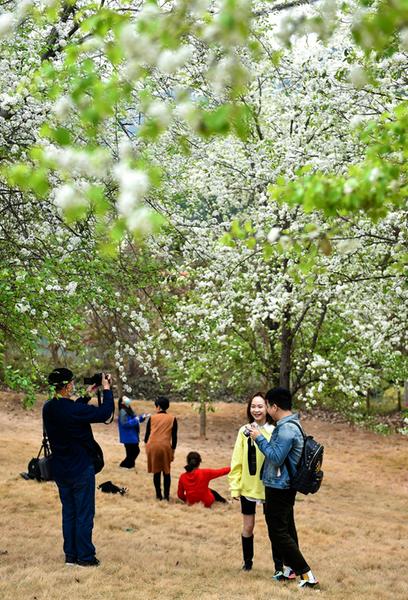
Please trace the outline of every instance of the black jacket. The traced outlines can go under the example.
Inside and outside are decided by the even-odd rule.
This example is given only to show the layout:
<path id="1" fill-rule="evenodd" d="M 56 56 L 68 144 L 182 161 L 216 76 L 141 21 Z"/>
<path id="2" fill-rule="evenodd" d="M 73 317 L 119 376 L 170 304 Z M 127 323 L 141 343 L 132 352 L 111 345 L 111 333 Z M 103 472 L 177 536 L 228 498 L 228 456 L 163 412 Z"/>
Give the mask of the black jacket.
<path id="1" fill-rule="evenodd" d="M 114 408 L 112 390 L 103 390 L 103 403 L 98 407 L 86 404 L 87 398 L 80 398 L 76 401 L 65 398 L 54 398 L 44 404 L 43 411 L 43 422 L 50 443 L 52 454 L 52 473 L 56 481 L 74 479 L 92 464 L 92 457 L 93 435 L 90 423 L 105 422 L 112 413 Z"/>

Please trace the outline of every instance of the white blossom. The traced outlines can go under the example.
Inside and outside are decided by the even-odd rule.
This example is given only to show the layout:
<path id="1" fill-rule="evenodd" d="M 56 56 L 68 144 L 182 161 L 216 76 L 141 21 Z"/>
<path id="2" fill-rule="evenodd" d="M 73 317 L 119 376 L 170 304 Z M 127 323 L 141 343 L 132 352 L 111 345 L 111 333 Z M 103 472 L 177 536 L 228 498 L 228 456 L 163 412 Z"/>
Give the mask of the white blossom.
<path id="1" fill-rule="evenodd" d="M 78 286 L 78 282 L 74 281 L 71 281 L 66 287 L 66 291 L 69 296 L 74 295 L 77 287 Z"/>
<path id="2" fill-rule="evenodd" d="M 66 119 L 70 114 L 74 107 L 71 99 L 67 96 L 61 96 L 54 105 L 53 110 L 57 118 L 61 121 Z"/>
<path id="3" fill-rule="evenodd" d="M 15 26 L 15 18 L 12 12 L 5 12 L 0 15 L 0 39 L 8 37 L 14 30 Z"/>
<path id="4" fill-rule="evenodd" d="M 120 162 L 114 169 L 114 173 L 119 183 L 120 191 L 117 203 L 117 206 L 119 213 L 128 218 L 130 218 L 138 205 L 144 197 L 149 188 L 149 178 L 147 174 L 139 169 L 132 169 Z"/>
<path id="5" fill-rule="evenodd" d="M 350 80 L 352 84 L 356 89 L 360 89 L 364 87 L 368 82 L 367 75 L 364 69 L 360 66 L 356 65 L 351 69 L 350 74 Z"/>
<path id="6" fill-rule="evenodd" d="M 272 244 L 279 239 L 280 235 L 280 228 L 278 227 L 272 227 L 267 235 L 268 242 Z"/>
<path id="7" fill-rule="evenodd" d="M 86 202 L 83 196 L 73 186 L 68 184 L 64 184 L 56 189 L 54 195 L 54 202 L 57 207 L 63 210 L 68 209 L 72 207 L 83 206 Z"/>
<path id="8" fill-rule="evenodd" d="M 192 54 L 193 50 L 191 46 L 181 46 L 176 50 L 166 50 L 162 51 L 157 60 L 157 67 L 164 73 L 170 74 L 174 73 L 177 69 L 185 64 L 190 58 Z"/>

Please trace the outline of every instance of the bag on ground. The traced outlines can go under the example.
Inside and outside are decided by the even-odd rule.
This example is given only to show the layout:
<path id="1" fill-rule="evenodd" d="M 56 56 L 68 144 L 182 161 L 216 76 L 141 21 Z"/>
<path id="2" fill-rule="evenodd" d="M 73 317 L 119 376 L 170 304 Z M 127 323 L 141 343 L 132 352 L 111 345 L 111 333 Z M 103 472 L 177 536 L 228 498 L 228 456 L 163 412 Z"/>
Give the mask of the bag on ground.
<path id="1" fill-rule="evenodd" d="M 112 481 L 106 481 L 99 485 L 98 487 L 102 492 L 107 493 L 111 493 L 115 494 L 118 493 L 122 495 L 123 495 L 128 491 L 127 488 L 123 487 L 119 487 L 112 483 Z"/>
<path id="2" fill-rule="evenodd" d="M 51 464 L 52 456 L 51 451 L 46 433 L 44 430 L 42 443 L 38 455 L 30 460 L 27 469 L 29 479 L 35 479 L 38 481 L 52 481 L 53 479 L 51 469 Z M 44 456 L 40 457 L 42 453 Z"/>

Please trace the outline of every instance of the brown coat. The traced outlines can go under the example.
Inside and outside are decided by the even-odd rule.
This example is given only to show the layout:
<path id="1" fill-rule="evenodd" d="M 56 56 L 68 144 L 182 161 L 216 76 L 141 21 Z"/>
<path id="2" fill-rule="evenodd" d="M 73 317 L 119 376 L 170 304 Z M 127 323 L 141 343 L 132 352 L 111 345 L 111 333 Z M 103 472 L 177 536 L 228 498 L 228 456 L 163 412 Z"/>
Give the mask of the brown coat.
<path id="1" fill-rule="evenodd" d="M 172 440 L 172 431 L 174 420 L 174 416 L 161 412 L 150 416 L 150 435 L 146 445 L 148 473 L 157 473 L 162 471 L 167 474 L 170 473 L 170 464 L 174 457 L 174 451 L 171 446 Z"/>

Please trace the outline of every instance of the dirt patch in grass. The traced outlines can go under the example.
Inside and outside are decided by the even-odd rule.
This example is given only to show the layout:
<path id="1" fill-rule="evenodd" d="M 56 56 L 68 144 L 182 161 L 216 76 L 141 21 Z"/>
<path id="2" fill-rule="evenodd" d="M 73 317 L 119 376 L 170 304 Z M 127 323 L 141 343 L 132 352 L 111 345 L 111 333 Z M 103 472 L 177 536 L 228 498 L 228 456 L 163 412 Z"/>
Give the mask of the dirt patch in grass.
<path id="1" fill-rule="evenodd" d="M 302 594 L 293 583 L 281 586 L 271 581 L 273 568 L 265 524 L 260 514 L 256 525 L 254 570 L 249 573 L 240 572 L 241 556 L 240 540 L 241 518 L 238 504 L 217 506 L 209 510 L 201 506 L 186 507 L 175 499 L 178 476 L 182 472 L 187 452 L 195 449 L 203 455 L 203 466 L 218 467 L 228 465 L 237 430 L 245 420 L 245 406 L 220 402 L 208 417 L 208 438 L 200 441 L 198 416 L 189 403 L 174 403 L 170 409 L 179 419 L 179 442 L 172 472 L 172 501 L 168 504 L 155 501 L 151 476 L 146 473 L 146 459 L 143 447 L 134 472 L 117 467 L 124 454 L 118 440 L 116 424 L 94 426 L 95 436 L 104 448 L 106 467 L 97 477 L 97 484 L 107 480 L 130 489 L 127 496 L 106 495 L 98 491 L 94 540 L 102 565 L 96 570 L 64 567 L 60 526 L 60 505 L 55 484 L 24 481 L 18 473 L 26 470 L 28 460 L 38 451 L 41 439 L 41 408 L 44 398 L 30 411 L 22 410 L 19 395 L 2 393 L 0 397 L 0 596 L 1 600 L 132 599 L 266 600 L 291 598 Z M 325 445 L 325 480 L 321 491 L 314 497 L 299 496 L 296 506 L 298 530 L 303 552 L 321 581 L 320 596 L 336 600 L 405 600 L 408 596 L 407 579 L 404 575 L 408 561 L 408 531 L 406 514 L 408 494 L 408 443 L 402 436 L 381 436 L 346 425 L 307 418 L 304 422 L 305 428 Z M 214 481 L 214 488 L 228 497 L 227 479 Z M 152 410 L 152 403 L 140 401 L 139 412 Z"/>

